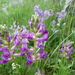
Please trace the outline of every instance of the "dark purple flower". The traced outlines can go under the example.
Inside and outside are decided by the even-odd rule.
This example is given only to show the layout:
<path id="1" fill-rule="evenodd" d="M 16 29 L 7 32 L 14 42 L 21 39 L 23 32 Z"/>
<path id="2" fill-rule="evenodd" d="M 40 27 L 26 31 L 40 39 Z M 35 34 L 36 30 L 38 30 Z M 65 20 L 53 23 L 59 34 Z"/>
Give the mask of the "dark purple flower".
<path id="1" fill-rule="evenodd" d="M 27 60 L 26 65 L 31 65 L 32 63 L 32 57 L 29 55 L 27 55 Z"/>
<path id="2" fill-rule="evenodd" d="M 45 33 L 42 35 L 43 36 L 39 38 L 39 40 L 46 41 L 48 41 L 48 37 L 49 33 Z"/>
<path id="3" fill-rule="evenodd" d="M 32 34 L 29 30 L 27 33 L 27 36 L 28 40 L 32 40 L 34 35 L 33 31 Z"/>
<path id="4" fill-rule="evenodd" d="M 40 53 L 40 57 L 45 59 L 48 55 L 44 52 L 44 49 L 42 49 L 38 52 Z"/>
<path id="5" fill-rule="evenodd" d="M 42 44 L 42 40 L 38 40 L 38 46 L 39 48 L 43 48 L 44 46 Z"/>
<path id="6" fill-rule="evenodd" d="M 2 55 L 2 60 L 0 60 L 0 63 L 7 63 L 8 61 L 9 56 L 10 58 L 10 51 L 6 48 L 0 48 L 0 51 L 3 51 L 5 53 L 3 54 Z"/>
<path id="7" fill-rule="evenodd" d="M 38 32 L 41 32 L 43 34 L 46 30 L 46 26 L 43 25 L 45 24 L 39 23 L 37 29 L 38 27 Z"/>
<path id="8" fill-rule="evenodd" d="M 39 29 L 43 29 L 41 28 L 45 25 L 44 24 L 40 22 L 40 24 L 39 22 L 37 28 Z"/>

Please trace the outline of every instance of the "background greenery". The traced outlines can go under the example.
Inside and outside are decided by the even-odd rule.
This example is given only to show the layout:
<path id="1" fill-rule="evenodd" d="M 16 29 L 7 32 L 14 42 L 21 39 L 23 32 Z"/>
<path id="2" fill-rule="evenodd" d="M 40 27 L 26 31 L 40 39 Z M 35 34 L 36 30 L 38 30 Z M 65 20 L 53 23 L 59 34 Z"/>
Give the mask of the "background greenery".
<path id="1" fill-rule="evenodd" d="M 48 56 L 48 58 L 44 60 L 40 61 L 39 68 L 46 73 L 44 74 L 47 75 L 61 75 L 59 74 L 64 75 L 75 75 L 75 50 L 73 54 L 72 53 L 73 59 L 71 60 L 67 60 L 67 64 L 71 64 L 69 65 L 70 67 L 65 70 L 65 73 L 64 71 L 59 64 L 62 62 L 63 62 L 59 56 L 60 56 L 60 54 L 59 49 L 61 48 L 61 44 L 64 42 L 68 42 L 73 43 L 73 47 L 75 48 L 75 18 L 74 14 L 72 15 L 69 14 L 69 12 L 73 12 L 75 11 L 70 11 L 70 8 L 68 11 L 65 17 L 65 19 L 64 17 L 60 23 L 58 23 L 55 13 L 60 12 L 63 8 L 65 4 L 65 0 L 61 0 L 63 1 L 61 3 L 60 0 L 23 0 L 23 4 L 11 5 L 11 0 L 0 0 L 0 24 L 4 25 L 5 24 L 10 28 L 13 24 L 13 22 L 17 21 L 19 25 L 24 25 L 28 28 L 29 28 L 28 21 L 28 19 L 30 19 L 32 14 L 34 14 L 34 9 L 33 11 L 34 6 L 39 5 L 39 7 L 43 10 L 52 10 L 54 11 L 54 15 L 49 18 L 49 19 L 44 22 L 45 25 L 50 34 L 49 35 L 49 41 L 44 43 L 46 47 L 45 51 L 47 52 Z M 24 57 L 17 57 L 17 59 L 13 61 L 9 62 L 5 64 L 0 64 L 0 75 L 34 75 L 36 71 L 35 69 L 35 65 L 30 66 L 26 66 L 25 63 L 26 62 Z M 55 20 L 56 20 L 59 25 L 59 26 L 57 25 L 55 26 L 58 31 L 59 29 L 59 32 L 55 33 L 51 30 L 53 30 L 52 21 Z M 20 65 L 21 66 L 20 68 L 18 67 L 14 70 L 12 69 L 12 65 L 11 65 L 13 62 Z M 3 12 L 2 9 L 3 8 L 7 7 L 7 11 Z M 65 66 L 66 65 L 63 65 L 63 69 Z M 13 1 L 17 1 L 19 0 L 15 0 Z M 62 24 L 66 23 L 65 24 L 65 25 Z M 73 61 L 73 65 L 72 63 Z"/>

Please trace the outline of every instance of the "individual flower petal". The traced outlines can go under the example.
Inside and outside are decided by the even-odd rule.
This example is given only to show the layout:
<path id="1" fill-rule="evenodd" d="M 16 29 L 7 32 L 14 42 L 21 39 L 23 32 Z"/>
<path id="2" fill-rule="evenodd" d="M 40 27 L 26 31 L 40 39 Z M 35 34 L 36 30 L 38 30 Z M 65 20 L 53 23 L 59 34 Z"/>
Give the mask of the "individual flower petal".
<path id="1" fill-rule="evenodd" d="M 48 55 L 44 52 L 44 49 L 42 49 L 38 52 L 40 53 L 40 57 L 45 59 Z"/>

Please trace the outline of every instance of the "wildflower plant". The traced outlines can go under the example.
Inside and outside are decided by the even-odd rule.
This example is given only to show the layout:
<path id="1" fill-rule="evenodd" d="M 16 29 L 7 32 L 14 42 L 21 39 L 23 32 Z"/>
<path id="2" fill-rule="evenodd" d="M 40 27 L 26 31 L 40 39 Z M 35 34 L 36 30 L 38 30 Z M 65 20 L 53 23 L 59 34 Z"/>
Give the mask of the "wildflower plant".
<path id="1" fill-rule="evenodd" d="M 14 23 L 14 26 L 10 29 L 7 28 L 5 24 L 5 26 L 0 26 L 1 31 L 0 34 L 0 51 L 2 51 L 5 53 L 1 55 L 2 59 L 1 61 L 0 59 L 0 63 L 3 64 L 4 64 L 15 59 L 17 58 L 15 57 L 21 56 L 25 56 L 27 58 L 26 65 L 31 65 L 33 63 L 38 62 L 42 58 L 46 59 L 47 55 L 48 56 L 45 52 L 44 49 L 45 51 L 45 46 L 43 44 L 44 41 L 48 41 L 48 37 L 49 33 L 47 29 L 46 31 L 46 26 L 44 25 L 44 21 L 51 15 L 49 11 L 45 10 L 46 11 L 41 11 L 43 10 L 39 9 L 39 6 L 35 6 L 34 9 L 35 14 L 33 15 L 32 15 L 31 19 L 28 20 L 28 22 L 30 26 L 30 30 L 27 30 L 25 26 L 20 27 Z M 33 44 L 33 45 L 30 46 L 29 44 L 32 40 Z M 17 50 L 19 51 L 16 51 Z"/>
<path id="2" fill-rule="evenodd" d="M 69 43 L 63 43 L 62 45 L 62 49 L 61 47 L 60 52 L 62 52 L 62 54 L 60 54 L 60 57 L 64 57 L 68 59 L 72 59 L 71 55 L 74 51 L 73 47 L 70 47 L 73 45 Z"/>

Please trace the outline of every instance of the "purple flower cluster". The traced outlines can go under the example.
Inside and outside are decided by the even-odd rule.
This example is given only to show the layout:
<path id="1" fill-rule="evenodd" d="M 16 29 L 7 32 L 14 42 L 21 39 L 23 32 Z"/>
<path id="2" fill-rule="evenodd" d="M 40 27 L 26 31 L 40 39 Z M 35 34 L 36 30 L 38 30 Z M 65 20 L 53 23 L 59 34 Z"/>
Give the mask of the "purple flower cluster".
<path id="1" fill-rule="evenodd" d="M 63 53 L 59 55 L 61 56 L 59 57 L 66 57 L 68 59 L 72 59 L 71 55 L 69 54 L 72 54 L 74 51 L 73 47 L 70 47 L 73 45 L 69 43 L 63 43 L 62 46 L 63 47 L 59 50 Z"/>
<path id="2" fill-rule="evenodd" d="M 2 55 L 2 61 L 1 59 L 0 63 L 7 63 L 7 62 L 12 60 L 16 58 L 18 56 L 25 56 L 27 58 L 26 65 L 30 65 L 34 62 L 40 60 L 41 58 L 45 58 L 44 59 L 48 56 L 47 55 L 44 50 L 45 46 L 43 44 L 44 41 L 48 41 L 48 36 L 49 34 L 47 30 L 46 31 L 46 26 L 44 26 L 43 21 L 39 20 L 40 18 L 36 12 L 35 15 L 32 15 L 32 18 L 28 21 L 30 26 L 30 30 L 32 31 L 27 30 L 25 26 L 20 27 L 14 23 L 14 28 L 11 28 L 11 31 L 14 33 L 10 33 L 7 29 L 1 29 L 4 30 L 1 35 L 5 35 L 5 33 L 3 33 L 3 32 L 7 32 L 6 37 L 7 38 L 3 38 L 6 36 L 1 36 L 0 34 L 0 51 L 2 51 L 5 53 L 3 54 Z M 33 45 L 30 46 L 29 44 L 31 41 L 35 44 Z M 20 52 L 21 53 L 16 53 L 16 50 L 19 50 Z M 42 18 L 44 18 L 43 15 Z M 45 13 L 46 15 L 46 12 Z"/>
<path id="3" fill-rule="evenodd" d="M 50 10 L 45 10 L 45 11 L 43 11 L 39 8 L 39 6 L 36 6 L 34 7 L 34 12 L 38 14 L 38 16 L 42 17 L 42 18 L 39 18 L 41 21 L 44 21 L 49 18 L 50 16 L 54 14 L 53 11 Z M 43 16 L 43 17 L 42 16 Z"/>
<path id="4" fill-rule="evenodd" d="M 65 16 L 66 12 L 67 11 L 63 10 L 60 12 L 56 13 L 57 15 L 57 17 L 62 18 L 64 14 Z"/>

